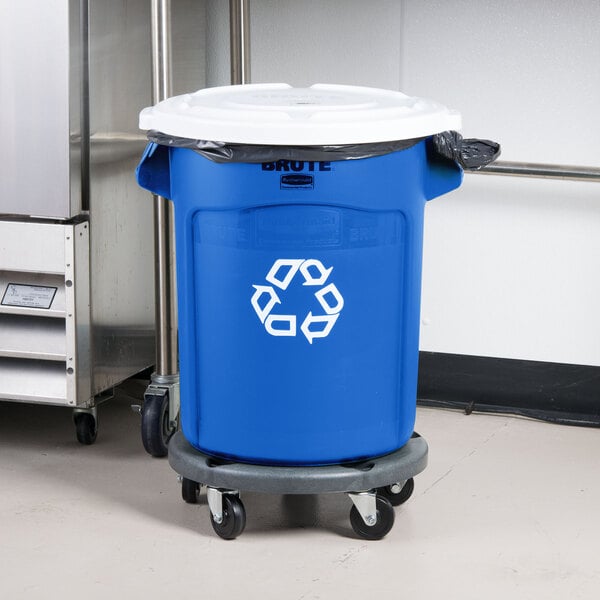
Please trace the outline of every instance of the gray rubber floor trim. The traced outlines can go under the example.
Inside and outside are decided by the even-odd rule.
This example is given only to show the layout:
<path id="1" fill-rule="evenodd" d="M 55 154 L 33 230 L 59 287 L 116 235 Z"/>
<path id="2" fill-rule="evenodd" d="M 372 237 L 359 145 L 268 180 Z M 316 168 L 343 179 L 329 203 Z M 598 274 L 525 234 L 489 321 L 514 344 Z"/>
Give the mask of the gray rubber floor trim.
<path id="1" fill-rule="evenodd" d="M 186 478 L 211 487 L 278 494 L 303 494 L 357 491 L 364 491 L 398 482 L 404 481 L 423 471 L 427 465 L 428 445 L 422 437 L 411 438 L 404 447 L 390 454 L 356 463 L 311 467 L 281 466 L 267 466 L 223 461 L 199 452 L 188 443 L 181 432 L 176 432 L 169 444 L 169 463 L 176 472 Z"/>

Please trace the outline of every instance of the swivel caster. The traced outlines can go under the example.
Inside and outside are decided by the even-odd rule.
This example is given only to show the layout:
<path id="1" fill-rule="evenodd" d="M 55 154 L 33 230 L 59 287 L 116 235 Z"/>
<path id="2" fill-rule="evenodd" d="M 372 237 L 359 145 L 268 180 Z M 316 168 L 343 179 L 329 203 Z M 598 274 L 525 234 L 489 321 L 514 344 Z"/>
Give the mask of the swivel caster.
<path id="1" fill-rule="evenodd" d="M 353 529 L 356 534 L 365 539 L 372 540 L 378 540 L 383 538 L 392 529 L 395 519 L 395 515 L 393 507 L 389 501 L 385 498 L 372 492 L 363 492 L 359 493 L 348 493 L 353 503 L 350 513 L 350 522 Z"/>
<path id="2" fill-rule="evenodd" d="M 96 409 L 75 409 L 73 416 L 73 418 L 76 430 L 76 435 L 78 442 L 84 445 L 91 445 L 96 441 L 98 430 L 97 426 Z"/>
<path id="3" fill-rule="evenodd" d="M 377 489 L 377 493 L 387 499 L 394 506 L 399 506 L 408 500 L 411 496 L 414 490 L 414 478 L 410 478 L 403 483 L 396 483 Z"/>
<path id="4" fill-rule="evenodd" d="M 246 515 L 244 506 L 237 492 L 232 490 L 224 491 L 209 487 L 207 490 L 207 495 L 210 512 L 210 518 L 213 529 L 222 539 L 231 540 L 242 534 L 246 524 Z"/>
<path id="5" fill-rule="evenodd" d="M 168 443 L 175 430 L 170 421 L 169 414 L 169 397 L 167 393 L 152 395 L 146 393 L 141 411 L 142 420 L 141 423 L 141 435 L 143 444 L 147 453 L 154 457 L 162 457 L 167 456 L 168 450 Z"/>
<path id="6" fill-rule="evenodd" d="M 181 481 L 182 485 L 182 497 L 185 502 L 189 504 L 196 504 L 198 501 L 198 497 L 201 487 L 199 483 L 187 478 L 183 477 Z"/>

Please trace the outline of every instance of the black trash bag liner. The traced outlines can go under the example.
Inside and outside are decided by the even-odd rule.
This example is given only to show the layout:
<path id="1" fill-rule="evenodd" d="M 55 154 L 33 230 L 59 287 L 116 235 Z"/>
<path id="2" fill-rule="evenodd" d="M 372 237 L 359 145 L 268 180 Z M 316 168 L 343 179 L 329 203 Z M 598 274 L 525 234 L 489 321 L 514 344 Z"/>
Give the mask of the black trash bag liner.
<path id="1" fill-rule="evenodd" d="M 457 131 L 446 131 L 441 133 L 434 135 L 432 141 L 435 152 L 443 157 L 456 162 L 465 170 L 478 170 L 497 159 L 501 151 L 500 144 L 494 141 L 478 139 L 464 139 Z"/>
<path id="2" fill-rule="evenodd" d="M 188 148 L 217 163 L 235 162 L 252 163 L 272 162 L 278 160 L 319 161 L 353 160 L 379 156 L 410 148 L 425 138 L 405 140 L 343 145 L 305 146 L 285 146 L 241 144 L 189 139 L 167 135 L 157 131 L 148 131 L 148 140 L 164 146 Z"/>
<path id="3" fill-rule="evenodd" d="M 426 138 L 356 144 L 312 146 L 283 146 L 240 144 L 176 137 L 152 130 L 147 133 L 149 141 L 165 146 L 172 147 L 188 148 L 217 163 L 241 162 L 246 163 L 262 163 L 280 160 L 318 161 L 354 160 L 379 156 L 410 148 Z M 495 160 L 500 155 L 500 145 L 494 141 L 473 139 L 463 139 L 461 135 L 454 131 L 448 131 L 431 136 L 432 148 L 438 158 L 454 161 L 467 170 L 477 170 Z"/>

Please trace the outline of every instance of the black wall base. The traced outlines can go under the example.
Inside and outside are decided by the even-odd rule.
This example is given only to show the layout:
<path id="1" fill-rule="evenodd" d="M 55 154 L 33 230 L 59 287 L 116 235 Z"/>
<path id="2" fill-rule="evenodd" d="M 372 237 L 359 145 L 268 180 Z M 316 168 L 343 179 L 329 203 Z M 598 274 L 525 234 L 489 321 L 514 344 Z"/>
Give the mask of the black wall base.
<path id="1" fill-rule="evenodd" d="M 583 366 L 531 361 L 425 352 L 420 352 L 419 368 L 418 404 L 424 406 L 449 407 L 463 409 L 467 412 L 487 412 L 516 414 L 566 424 L 600 427 L 600 367 Z"/>

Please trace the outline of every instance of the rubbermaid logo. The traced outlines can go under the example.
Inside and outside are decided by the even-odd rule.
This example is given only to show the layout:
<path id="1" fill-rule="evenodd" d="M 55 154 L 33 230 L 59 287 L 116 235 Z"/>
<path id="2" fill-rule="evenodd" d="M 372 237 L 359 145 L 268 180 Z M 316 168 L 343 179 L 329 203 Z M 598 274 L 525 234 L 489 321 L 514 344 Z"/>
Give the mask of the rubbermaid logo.
<path id="1" fill-rule="evenodd" d="M 314 179 L 312 175 L 296 174 L 291 174 L 289 175 L 282 175 L 280 181 L 280 189 L 296 189 L 300 188 L 307 189 L 314 189 Z"/>

